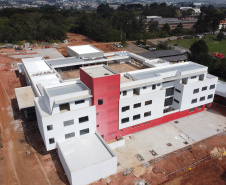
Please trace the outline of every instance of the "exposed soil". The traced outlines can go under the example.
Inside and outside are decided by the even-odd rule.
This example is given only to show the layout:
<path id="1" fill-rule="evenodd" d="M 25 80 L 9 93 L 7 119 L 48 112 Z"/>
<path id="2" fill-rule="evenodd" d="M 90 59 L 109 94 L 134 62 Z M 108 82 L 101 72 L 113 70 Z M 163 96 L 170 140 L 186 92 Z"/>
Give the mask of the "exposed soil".
<path id="1" fill-rule="evenodd" d="M 59 44 L 58 47 L 58 51 L 62 53 L 64 56 L 68 56 L 67 55 L 66 47 L 69 46 L 86 45 L 90 44 L 99 49 L 105 52 L 112 52 L 119 51 L 119 49 L 118 49 L 111 44 L 113 43 L 102 43 L 94 41 L 85 36 L 78 34 L 71 33 L 67 33 L 67 39 L 68 43 Z"/>

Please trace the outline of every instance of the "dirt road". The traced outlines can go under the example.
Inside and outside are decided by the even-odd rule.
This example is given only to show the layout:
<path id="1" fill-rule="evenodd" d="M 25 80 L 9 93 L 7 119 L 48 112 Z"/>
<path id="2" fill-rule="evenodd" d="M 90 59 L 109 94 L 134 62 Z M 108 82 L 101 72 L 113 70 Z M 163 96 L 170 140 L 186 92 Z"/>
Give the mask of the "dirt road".
<path id="1" fill-rule="evenodd" d="M 0 64 L 4 63 L 4 68 L 0 68 L 0 121 L 1 135 L 3 148 L 0 148 L 0 158 L 1 156 L 0 165 L 1 165 L 0 172 L 0 184 L 7 185 L 15 184 L 18 185 L 27 185 L 40 184 L 45 185 L 54 184 L 68 184 L 68 182 L 62 167 L 55 151 L 49 153 L 45 151 L 45 148 L 40 134 L 37 127 L 37 123 L 30 124 L 30 127 L 24 122 L 18 109 L 17 104 L 15 100 L 15 95 L 14 88 L 20 87 L 21 85 L 20 79 L 16 76 L 15 72 L 11 71 L 10 63 L 15 61 L 11 58 L 4 55 L 0 54 Z M 58 175 L 59 172 L 62 175 Z"/>

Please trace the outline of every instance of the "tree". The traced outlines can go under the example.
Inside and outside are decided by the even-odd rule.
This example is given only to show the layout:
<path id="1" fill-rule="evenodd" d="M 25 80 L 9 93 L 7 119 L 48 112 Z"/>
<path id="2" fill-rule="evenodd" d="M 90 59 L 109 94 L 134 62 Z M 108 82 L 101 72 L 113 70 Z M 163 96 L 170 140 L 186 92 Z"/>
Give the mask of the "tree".
<path id="1" fill-rule="evenodd" d="M 157 30 L 159 25 L 157 21 L 150 21 L 149 24 L 149 31 L 151 32 L 152 31 L 156 31 Z"/>
<path id="2" fill-rule="evenodd" d="M 168 32 L 166 33 L 170 33 L 170 27 L 168 23 L 167 23 L 163 25 L 162 30 Z"/>
<path id="3" fill-rule="evenodd" d="M 196 56 L 202 53 L 203 54 L 208 54 L 208 49 L 209 51 L 207 44 L 206 46 L 206 42 L 203 40 L 198 40 L 200 41 L 196 41 L 191 45 L 190 49 L 191 53 L 192 56 Z"/>
<path id="4" fill-rule="evenodd" d="M 217 39 L 221 41 L 221 40 L 225 38 L 224 34 L 221 30 L 217 36 Z"/>

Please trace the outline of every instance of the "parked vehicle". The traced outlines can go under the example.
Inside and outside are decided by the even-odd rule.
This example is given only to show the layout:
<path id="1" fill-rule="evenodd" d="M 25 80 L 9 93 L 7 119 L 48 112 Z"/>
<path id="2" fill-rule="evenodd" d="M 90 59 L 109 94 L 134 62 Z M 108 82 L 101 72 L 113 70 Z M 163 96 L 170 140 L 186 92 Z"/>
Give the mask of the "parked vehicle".
<path id="1" fill-rule="evenodd" d="M 221 59 L 225 57 L 224 56 L 222 53 L 215 52 L 211 54 L 212 57 L 219 58 Z"/>
<path id="2" fill-rule="evenodd" d="M 178 46 L 178 44 L 174 44 L 173 46 Z"/>
<path id="3" fill-rule="evenodd" d="M 15 50 L 15 51 L 22 50 L 24 49 L 20 47 L 16 47 Z"/>
<path id="4" fill-rule="evenodd" d="M 157 50 L 156 49 L 155 45 L 154 47 L 150 47 L 149 50 L 153 51 Z"/>

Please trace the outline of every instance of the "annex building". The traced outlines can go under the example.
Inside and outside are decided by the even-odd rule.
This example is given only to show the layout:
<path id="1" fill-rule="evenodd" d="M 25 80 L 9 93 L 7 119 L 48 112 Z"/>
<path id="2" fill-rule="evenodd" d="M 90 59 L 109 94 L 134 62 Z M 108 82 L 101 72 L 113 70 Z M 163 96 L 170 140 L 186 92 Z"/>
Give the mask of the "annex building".
<path id="1" fill-rule="evenodd" d="M 202 111 L 206 108 L 210 108 L 214 97 L 218 78 L 209 74 L 206 67 L 192 62 L 188 62 L 173 64 L 161 59 L 155 59 L 151 60 L 127 51 L 104 53 L 98 49 L 89 45 L 83 46 L 74 46 L 68 48 L 68 57 L 63 59 L 46 60 L 40 57 L 36 58 L 23 59 L 22 64 L 18 64 L 21 73 L 24 73 L 28 87 L 15 89 L 19 106 L 19 108 L 25 110 L 27 115 L 34 110 L 37 117 L 38 126 L 47 150 L 57 149 L 59 157 L 70 183 L 73 184 L 87 184 L 108 176 L 117 172 L 117 159 L 106 142 L 136 132 L 176 119 Z"/>

